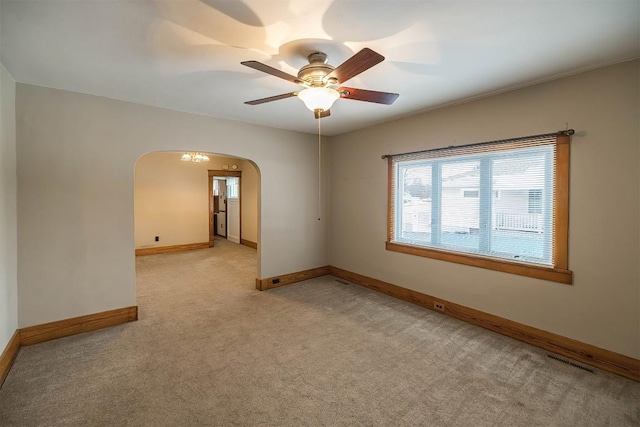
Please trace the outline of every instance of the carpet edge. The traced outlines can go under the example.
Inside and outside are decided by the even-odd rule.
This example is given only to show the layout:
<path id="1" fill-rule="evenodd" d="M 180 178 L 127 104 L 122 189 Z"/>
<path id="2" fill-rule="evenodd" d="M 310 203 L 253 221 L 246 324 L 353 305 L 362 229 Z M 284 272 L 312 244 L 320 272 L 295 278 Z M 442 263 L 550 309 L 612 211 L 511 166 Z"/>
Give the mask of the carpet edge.
<path id="1" fill-rule="evenodd" d="M 167 246 L 159 246 L 155 247 L 139 248 L 135 249 L 135 256 L 142 256 L 160 254 L 186 251 L 202 249 L 206 249 L 210 247 L 209 242 L 198 242 L 200 243 L 183 244 Z"/>
<path id="2" fill-rule="evenodd" d="M 433 310 L 534 346 L 627 378 L 635 381 L 640 382 L 640 360 L 582 342 L 487 313 L 441 299 L 396 285 L 336 267 L 330 265 L 329 274 L 356 284 L 423 307 Z M 436 303 L 440 304 L 442 309 L 435 308 Z"/>
<path id="3" fill-rule="evenodd" d="M 138 305 L 127 307 L 90 314 L 32 326 L 19 329 L 19 340 L 20 346 L 26 346 L 64 337 L 70 336 L 118 325 L 138 320 Z"/>
<path id="4" fill-rule="evenodd" d="M 16 330 L 8 342 L 4 350 L 0 356 L 0 388 L 1 388 L 17 356 L 20 347 L 19 330 Z"/>
<path id="5" fill-rule="evenodd" d="M 303 281 L 327 275 L 329 274 L 330 267 L 329 265 L 320 267 L 276 276 L 260 279 L 256 277 L 256 289 L 262 291 Z M 275 284 L 274 281 L 278 281 Z"/>

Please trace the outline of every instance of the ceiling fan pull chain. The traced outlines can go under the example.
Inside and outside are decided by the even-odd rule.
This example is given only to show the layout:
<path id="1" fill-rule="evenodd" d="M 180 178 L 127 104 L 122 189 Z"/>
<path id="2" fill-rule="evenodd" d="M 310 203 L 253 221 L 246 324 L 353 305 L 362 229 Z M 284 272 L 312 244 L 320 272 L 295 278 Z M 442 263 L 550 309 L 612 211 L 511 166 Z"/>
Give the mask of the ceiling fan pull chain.
<path id="1" fill-rule="evenodd" d="M 321 179 L 322 175 L 321 174 L 321 168 L 322 164 L 321 159 L 322 152 L 321 147 L 321 117 L 319 116 L 317 120 L 318 124 L 318 220 L 321 221 L 321 213 L 322 209 L 321 200 L 322 200 L 321 195 L 322 184 Z"/>

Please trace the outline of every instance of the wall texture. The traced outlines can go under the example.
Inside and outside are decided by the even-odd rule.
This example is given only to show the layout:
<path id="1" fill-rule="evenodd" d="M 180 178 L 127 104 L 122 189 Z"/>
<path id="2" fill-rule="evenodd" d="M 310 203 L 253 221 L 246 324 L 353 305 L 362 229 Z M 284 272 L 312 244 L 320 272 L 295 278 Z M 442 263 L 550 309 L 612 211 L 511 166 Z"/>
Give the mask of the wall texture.
<path id="1" fill-rule="evenodd" d="M 248 159 L 256 164 L 260 172 L 259 276 L 263 278 L 327 265 L 327 220 L 317 220 L 317 149 L 314 136 L 156 108 L 19 83 L 16 90 L 17 145 L 18 149 L 18 246 L 19 322 L 22 327 L 135 304 L 134 221 L 134 170 L 137 159 L 145 153 L 160 151 L 200 151 Z M 328 179 L 322 188 L 328 191 Z"/>
<path id="2" fill-rule="evenodd" d="M 135 193 L 134 197 L 135 215 L 135 248 L 174 245 L 209 242 L 209 227 L 208 170 L 222 170 L 222 165 L 238 165 L 237 171 L 243 172 L 241 183 L 242 189 L 241 199 L 242 207 L 242 238 L 257 243 L 257 220 L 258 174 L 252 163 L 244 160 L 209 154 L 210 161 L 201 163 L 184 162 L 180 160 L 181 153 L 148 153 L 137 160 L 135 171 Z M 154 239 L 157 234 L 161 238 L 158 243 Z"/>
<path id="3" fill-rule="evenodd" d="M 17 276 L 17 193 L 16 160 L 15 111 L 15 96 L 16 84 L 6 70 L 0 64 L 0 354 L 18 327 Z"/>
<path id="4" fill-rule="evenodd" d="M 636 358 L 640 357 L 640 222 L 639 61 L 633 61 L 464 104 L 449 107 L 334 138 L 332 146 L 331 193 L 331 265 L 405 287 Z M 393 252 L 385 251 L 386 227 L 387 167 L 381 155 L 545 133 L 565 129 L 566 123 L 577 131 L 572 140 L 570 183 L 570 226 L 569 267 L 574 273 L 574 285 L 566 285 Z"/>
<path id="5" fill-rule="evenodd" d="M 239 165 L 239 170 L 242 170 L 241 193 L 241 238 L 255 243 L 259 243 L 258 232 L 260 197 L 260 177 L 259 172 L 253 163 L 243 159 Z"/>

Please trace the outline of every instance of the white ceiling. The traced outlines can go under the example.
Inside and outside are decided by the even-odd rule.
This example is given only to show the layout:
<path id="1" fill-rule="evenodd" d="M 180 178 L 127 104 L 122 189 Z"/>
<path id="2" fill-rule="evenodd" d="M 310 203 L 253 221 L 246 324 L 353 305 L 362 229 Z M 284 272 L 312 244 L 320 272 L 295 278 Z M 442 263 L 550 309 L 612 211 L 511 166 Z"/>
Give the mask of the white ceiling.
<path id="1" fill-rule="evenodd" d="M 257 60 L 294 75 L 306 62 L 305 55 L 318 49 L 329 54 L 329 63 L 336 66 L 366 46 L 385 56 L 386 60 L 347 82 L 350 87 L 400 93 L 398 101 L 390 106 L 340 99 L 332 108 L 330 117 L 322 120 L 323 135 L 336 135 L 433 108 L 640 57 L 640 1 L 636 0 L 412 1 L 271 0 L 71 1 L 0 0 L 0 60 L 16 81 L 297 131 L 312 133 L 318 128 L 313 115 L 297 97 L 255 106 L 244 105 L 244 101 L 295 91 L 299 86 L 240 65 L 240 61 Z"/>

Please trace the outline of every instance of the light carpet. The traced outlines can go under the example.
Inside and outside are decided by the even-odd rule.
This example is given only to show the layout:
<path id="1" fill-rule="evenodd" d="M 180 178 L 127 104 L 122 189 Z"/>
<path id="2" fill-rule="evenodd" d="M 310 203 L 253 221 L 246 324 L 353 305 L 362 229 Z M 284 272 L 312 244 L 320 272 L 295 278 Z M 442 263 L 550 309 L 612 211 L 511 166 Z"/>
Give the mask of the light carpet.
<path id="1" fill-rule="evenodd" d="M 549 358 L 547 352 L 417 306 L 327 276 L 263 292 L 255 291 L 256 250 L 220 240 L 213 249 L 137 258 L 137 286 L 140 320 L 134 323 L 22 348 L 0 394 L 0 426 L 443 426 L 640 426 L 640 384 L 599 370 L 590 373 Z"/>

